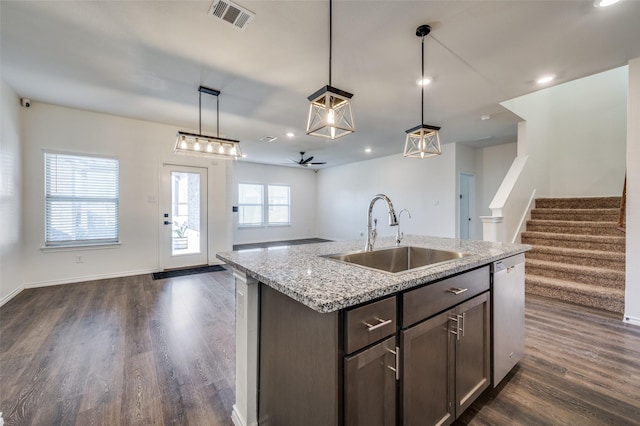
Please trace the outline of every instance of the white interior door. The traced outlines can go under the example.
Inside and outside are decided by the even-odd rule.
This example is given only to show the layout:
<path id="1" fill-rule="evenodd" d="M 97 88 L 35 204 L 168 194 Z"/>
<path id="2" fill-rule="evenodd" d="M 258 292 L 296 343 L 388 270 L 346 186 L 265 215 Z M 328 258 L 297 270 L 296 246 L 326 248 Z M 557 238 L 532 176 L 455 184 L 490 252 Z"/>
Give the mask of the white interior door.
<path id="1" fill-rule="evenodd" d="M 161 210 L 162 215 L 161 236 L 161 262 L 163 269 L 182 268 L 192 266 L 208 264 L 207 217 L 207 168 L 172 165 L 165 164 L 162 171 Z"/>

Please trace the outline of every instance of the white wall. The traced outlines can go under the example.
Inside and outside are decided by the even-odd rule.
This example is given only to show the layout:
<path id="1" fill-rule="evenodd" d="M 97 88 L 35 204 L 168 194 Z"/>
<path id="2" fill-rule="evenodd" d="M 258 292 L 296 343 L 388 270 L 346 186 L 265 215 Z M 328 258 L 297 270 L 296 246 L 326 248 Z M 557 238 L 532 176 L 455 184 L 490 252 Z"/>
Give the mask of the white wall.
<path id="1" fill-rule="evenodd" d="M 445 144 L 441 156 L 421 160 L 404 157 L 400 154 L 320 170 L 318 174 L 318 209 L 317 232 L 319 237 L 335 240 L 361 239 L 364 245 L 366 231 L 367 209 L 373 196 L 380 192 L 389 196 L 397 212 L 405 208 L 411 212 L 411 220 L 406 214 L 402 214 L 401 229 L 405 234 L 417 234 L 447 237 L 454 237 L 456 233 L 456 209 L 455 144 Z M 377 201 L 372 216 L 378 218 L 379 235 L 395 235 L 395 227 L 388 227 L 388 217 L 385 202 Z"/>
<path id="2" fill-rule="evenodd" d="M 517 150 L 517 143 L 512 143 L 488 147 L 478 150 L 476 170 L 477 170 L 480 182 L 478 194 L 478 203 L 479 207 L 477 212 L 479 216 L 487 216 L 491 214 L 489 206 L 505 176 L 516 156 Z"/>
<path id="3" fill-rule="evenodd" d="M 628 70 L 627 66 L 552 88 L 553 96 L 550 113 L 554 118 L 550 127 L 550 196 L 555 197 L 590 196 L 609 196 L 621 194 L 624 179 L 626 150 Z"/>
<path id="4" fill-rule="evenodd" d="M 158 202 L 160 175 L 163 163 L 208 167 L 209 184 L 209 248 L 208 253 L 209 263 L 217 263 L 215 252 L 231 249 L 231 235 L 227 217 L 231 211 L 227 196 L 229 167 L 225 161 L 215 162 L 194 157 L 174 155 L 172 151 L 177 128 L 166 125 L 44 104 L 34 103 L 30 109 L 24 110 L 22 115 L 24 198 L 24 285 L 29 287 L 143 273 L 160 270 L 161 266 L 159 241 L 162 218 Z M 120 245 L 114 248 L 43 251 L 44 220 L 43 153 L 46 149 L 66 152 L 115 156 L 120 162 Z M 84 263 L 76 263 L 76 256 L 82 256 Z"/>
<path id="5" fill-rule="evenodd" d="M 238 202 L 238 183 L 257 183 L 267 185 L 271 184 L 291 186 L 291 226 L 267 226 L 256 228 L 238 228 L 238 213 L 233 213 L 233 244 L 241 244 L 272 241 L 312 238 L 316 236 L 316 226 L 317 174 L 311 169 L 266 165 L 246 162 L 234 163 L 232 193 L 235 206 Z"/>
<path id="6" fill-rule="evenodd" d="M 640 119 L 640 57 L 629 62 L 629 92 L 627 118 L 627 156 L 626 160 L 627 170 L 626 253 L 626 283 L 625 306 L 625 318 L 640 326 L 640 264 L 638 260 L 640 256 Z"/>
<path id="7" fill-rule="evenodd" d="M 474 176 L 473 185 L 470 189 L 470 209 L 469 213 L 472 220 L 469 222 L 469 239 L 482 239 L 481 232 L 481 227 L 479 223 L 479 216 L 476 211 L 477 199 L 480 191 L 479 184 L 479 177 L 476 168 L 476 158 L 478 149 L 462 144 L 456 143 L 456 171 L 455 175 L 456 207 L 456 237 L 460 237 L 460 199 L 458 195 L 460 194 L 460 174 L 463 173 Z"/>
<path id="8" fill-rule="evenodd" d="M 21 176 L 22 162 L 20 124 L 20 100 L 14 91 L 2 81 L 0 88 L 0 114 L 1 118 L 0 161 L 0 306 L 12 298 L 23 288 L 22 279 L 22 180 Z"/>

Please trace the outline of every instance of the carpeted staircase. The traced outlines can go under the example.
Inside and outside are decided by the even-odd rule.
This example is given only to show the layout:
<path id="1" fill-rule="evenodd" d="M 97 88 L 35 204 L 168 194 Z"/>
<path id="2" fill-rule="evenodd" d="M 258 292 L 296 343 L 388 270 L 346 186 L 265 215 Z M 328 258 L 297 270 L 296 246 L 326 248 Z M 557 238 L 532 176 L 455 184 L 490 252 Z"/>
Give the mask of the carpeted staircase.
<path id="1" fill-rule="evenodd" d="M 619 313 L 624 312 L 625 260 L 625 234 L 616 228 L 620 209 L 621 197 L 604 197 L 600 198 L 545 198 L 537 199 L 525 232 L 522 233 L 522 242 L 533 246 L 532 250 L 526 253 L 526 293 L 549 297 Z"/>

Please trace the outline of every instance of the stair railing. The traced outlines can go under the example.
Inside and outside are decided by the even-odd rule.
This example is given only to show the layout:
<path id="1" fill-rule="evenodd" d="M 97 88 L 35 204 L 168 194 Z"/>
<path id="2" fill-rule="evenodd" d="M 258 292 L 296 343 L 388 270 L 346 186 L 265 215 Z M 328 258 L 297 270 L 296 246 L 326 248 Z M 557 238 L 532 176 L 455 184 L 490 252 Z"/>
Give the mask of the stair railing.
<path id="1" fill-rule="evenodd" d="M 623 190 L 621 201 L 619 217 L 617 227 L 621 232 L 625 232 L 626 234 L 626 176 L 625 174 L 625 178 Z"/>

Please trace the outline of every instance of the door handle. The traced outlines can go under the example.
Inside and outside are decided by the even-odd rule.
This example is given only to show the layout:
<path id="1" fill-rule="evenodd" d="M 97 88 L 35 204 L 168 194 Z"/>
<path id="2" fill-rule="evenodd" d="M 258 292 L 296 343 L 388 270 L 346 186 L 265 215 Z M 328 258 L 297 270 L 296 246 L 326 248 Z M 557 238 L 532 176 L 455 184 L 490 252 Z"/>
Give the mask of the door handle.
<path id="1" fill-rule="evenodd" d="M 169 225 L 172 223 L 170 221 L 166 221 L 165 219 L 164 224 L 165 225 Z"/>

